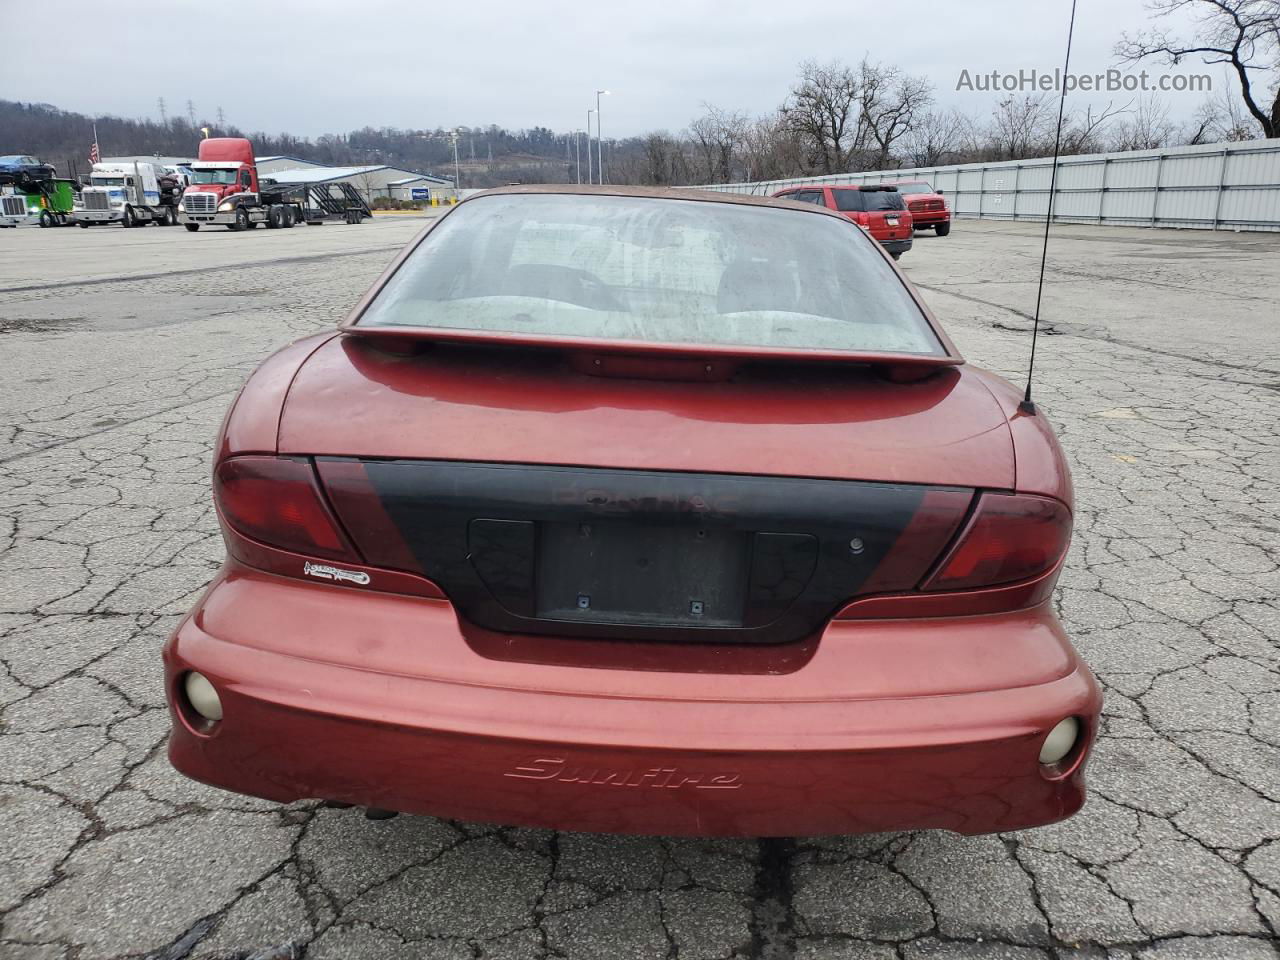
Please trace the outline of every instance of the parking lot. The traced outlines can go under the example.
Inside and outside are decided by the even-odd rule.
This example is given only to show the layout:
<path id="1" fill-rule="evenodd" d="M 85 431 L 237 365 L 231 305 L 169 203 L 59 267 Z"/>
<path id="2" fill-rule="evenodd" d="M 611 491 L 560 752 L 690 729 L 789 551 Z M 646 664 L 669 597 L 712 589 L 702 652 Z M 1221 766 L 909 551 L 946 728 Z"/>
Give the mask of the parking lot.
<path id="1" fill-rule="evenodd" d="M 757 958 L 761 960 L 1275 958 L 1280 901 L 1280 235 L 1061 226 L 1052 239 L 1035 391 L 1071 459 L 1077 498 L 1075 540 L 1058 593 L 1061 618 L 1106 689 L 1105 722 L 1090 770 L 1091 800 L 1077 818 L 1044 829 L 984 838 L 935 833 L 769 840 L 678 840 L 562 834 L 406 817 L 370 823 L 359 810 L 277 805 L 225 794 L 180 778 L 168 767 L 159 646 L 217 568 L 223 553 L 208 490 L 213 437 L 238 384 L 275 347 L 336 322 L 423 221 L 406 217 L 288 231 L 12 230 L 0 232 L 0 943 L 0 957 L 24 960 L 159 957 L 397 960 L 404 958 Z M 960 221 L 947 239 L 924 233 L 901 262 L 968 359 L 1023 382 L 1040 249 L 1036 225 Z"/>

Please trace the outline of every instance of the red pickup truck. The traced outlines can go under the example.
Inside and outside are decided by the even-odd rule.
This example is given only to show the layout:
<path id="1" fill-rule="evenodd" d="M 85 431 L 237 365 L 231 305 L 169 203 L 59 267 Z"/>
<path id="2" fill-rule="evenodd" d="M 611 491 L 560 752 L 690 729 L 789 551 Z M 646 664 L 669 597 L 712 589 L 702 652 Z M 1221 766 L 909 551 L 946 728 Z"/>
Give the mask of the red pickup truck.
<path id="1" fill-rule="evenodd" d="M 934 228 L 940 237 L 949 235 L 951 224 L 951 213 L 940 190 L 935 190 L 927 181 L 901 181 L 894 184 L 905 199 L 907 208 L 913 216 L 915 230 Z"/>

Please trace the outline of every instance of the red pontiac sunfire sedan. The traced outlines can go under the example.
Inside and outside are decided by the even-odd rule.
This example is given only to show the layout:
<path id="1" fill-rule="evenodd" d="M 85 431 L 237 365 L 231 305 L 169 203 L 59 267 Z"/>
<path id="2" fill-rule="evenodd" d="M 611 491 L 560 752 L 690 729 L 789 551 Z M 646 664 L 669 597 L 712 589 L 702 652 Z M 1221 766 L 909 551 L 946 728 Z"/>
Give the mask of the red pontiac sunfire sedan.
<path id="1" fill-rule="evenodd" d="M 338 329 L 306 338 L 274 354 L 247 382 L 223 424 L 214 465 L 214 496 L 228 551 L 226 565 L 165 647 L 173 765 L 193 779 L 281 802 L 315 798 L 453 818 L 591 831 L 709 835 L 801 835 L 932 827 L 974 833 L 1040 825 L 1072 815 L 1084 801 L 1083 766 L 1096 730 L 1100 693 L 1049 605 L 1071 532 L 1072 490 L 1063 457 L 1043 416 L 1018 412 L 1019 392 L 998 377 L 967 365 L 882 248 L 846 218 L 818 207 L 707 192 L 626 188 L 520 187 L 482 193 L 450 210 L 409 245 Z"/>

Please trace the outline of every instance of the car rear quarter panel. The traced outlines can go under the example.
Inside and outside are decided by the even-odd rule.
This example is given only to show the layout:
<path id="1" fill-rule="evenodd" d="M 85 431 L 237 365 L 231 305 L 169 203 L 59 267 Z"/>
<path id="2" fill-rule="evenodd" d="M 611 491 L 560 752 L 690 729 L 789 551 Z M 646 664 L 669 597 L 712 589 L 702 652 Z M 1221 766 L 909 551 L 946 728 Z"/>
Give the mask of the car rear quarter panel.
<path id="1" fill-rule="evenodd" d="M 1069 465 L 1043 408 L 1038 407 L 1035 413 L 1024 413 L 1018 408 L 1024 392 L 1005 379 L 989 371 L 970 368 L 971 372 L 988 388 L 1007 418 L 1014 450 L 1015 472 L 1013 487 L 1017 492 L 1054 497 L 1074 510 L 1074 499 Z"/>
<path id="2" fill-rule="evenodd" d="M 280 420 L 286 397 L 299 369 L 317 349 L 337 335 L 333 330 L 302 339 L 282 348 L 267 358 L 248 379 L 225 416 L 216 447 L 219 461 L 227 457 L 252 453 L 273 454 L 277 452 Z"/>

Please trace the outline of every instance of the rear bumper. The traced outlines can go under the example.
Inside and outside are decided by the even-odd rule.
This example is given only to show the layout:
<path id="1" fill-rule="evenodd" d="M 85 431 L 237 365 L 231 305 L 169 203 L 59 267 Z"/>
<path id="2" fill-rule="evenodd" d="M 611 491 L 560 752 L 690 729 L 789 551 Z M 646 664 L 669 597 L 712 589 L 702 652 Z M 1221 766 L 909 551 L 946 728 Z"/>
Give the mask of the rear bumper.
<path id="1" fill-rule="evenodd" d="M 889 240 L 879 241 L 886 251 L 890 253 L 904 253 L 911 249 L 913 242 L 909 237 L 905 239 Z"/>
<path id="2" fill-rule="evenodd" d="M 737 674 L 571 665 L 562 657 L 502 659 L 501 644 L 478 651 L 446 602 L 304 583 L 233 566 L 224 571 L 165 647 L 166 680 L 173 722 L 169 756 L 181 773 L 220 787 L 281 802 L 318 798 L 460 819 L 590 831 L 679 835 L 807 835 L 926 828 L 982 833 L 1041 825 L 1071 816 L 1084 801 L 1083 769 L 1100 705 L 1099 690 L 1046 606 L 1013 614 L 954 620 L 833 622 L 819 641 L 778 671 Z M 209 677 L 220 692 L 225 716 L 209 733 L 198 732 L 179 692 L 182 674 L 194 668 Z M 1069 714 L 1083 718 L 1088 731 L 1077 754 L 1051 775 L 1037 762 L 1040 742 L 1051 727 Z"/>

